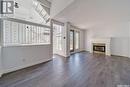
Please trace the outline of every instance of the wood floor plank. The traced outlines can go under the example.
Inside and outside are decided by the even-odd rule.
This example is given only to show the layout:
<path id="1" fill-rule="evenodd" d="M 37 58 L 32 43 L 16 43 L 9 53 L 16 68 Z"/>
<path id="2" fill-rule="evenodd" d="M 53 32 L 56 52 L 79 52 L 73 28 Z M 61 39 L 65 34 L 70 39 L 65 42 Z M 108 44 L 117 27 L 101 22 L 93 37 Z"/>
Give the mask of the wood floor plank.
<path id="1" fill-rule="evenodd" d="M 55 58 L 51 61 L 34 66 L 24 69 L 14 72 L 4 75 L 2 76 L 4 77 L 0 78 L 0 87 L 117 87 L 117 85 L 130 85 L 130 58 L 121 57 L 113 56 L 107 56 L 99 54 L 92 54 L 85 52 L 80 52 L 82 53 L 77 53 L 73 55 L 72 55 L 68 58 L 60 57 L 62 56 L 55 55 Z"/>

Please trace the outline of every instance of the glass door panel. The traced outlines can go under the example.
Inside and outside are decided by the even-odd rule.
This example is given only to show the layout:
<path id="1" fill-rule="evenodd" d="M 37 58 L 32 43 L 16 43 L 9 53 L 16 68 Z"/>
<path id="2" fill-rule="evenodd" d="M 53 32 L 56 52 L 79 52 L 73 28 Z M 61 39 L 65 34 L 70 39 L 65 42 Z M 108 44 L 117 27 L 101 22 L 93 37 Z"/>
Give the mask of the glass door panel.
<path id="1" fill-rule="evenodd" d="M 64 30 L 64 26 L 56 24 L 53 24 L 53 54 L 57 54 L 62 55 L 63 54 L 64 56 L 65 53 L 65 49 L 64 51 L 65 47 L 65 42 L 64 35 L 65 31 Z"/>
<path id="2" fill-rule="evenodd" d="M 74 30 L 70 30 L 70 51 L 73 52 L 74 50 Z"/>
<path id="3" fill-rule="evenodd" d="M 79 32 L 76 31 L 75 34 L 75 49 L 78 50 L 79 48 L 79 42 L 80 36 Z"/>

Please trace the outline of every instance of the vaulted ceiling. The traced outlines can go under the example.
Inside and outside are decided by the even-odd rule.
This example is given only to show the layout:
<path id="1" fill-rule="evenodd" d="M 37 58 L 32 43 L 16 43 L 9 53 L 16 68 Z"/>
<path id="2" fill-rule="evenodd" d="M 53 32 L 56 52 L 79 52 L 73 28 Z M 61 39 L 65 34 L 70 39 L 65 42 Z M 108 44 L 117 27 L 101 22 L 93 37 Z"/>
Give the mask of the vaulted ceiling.
<path id="1" fill-rule="evenodd" d="M 73 2 L 66 7 L 56 15 L 55 14 L 54 18 L 59 20 L 62 21 L 69 21 L 78 26 L 82 28 L 85 28 L 86 29 L 99 24 L 102 23 L 112 23 L 119 22 L 123 21 L 128 22 L 130 21 L 130 0 L 74 0 Z"/>

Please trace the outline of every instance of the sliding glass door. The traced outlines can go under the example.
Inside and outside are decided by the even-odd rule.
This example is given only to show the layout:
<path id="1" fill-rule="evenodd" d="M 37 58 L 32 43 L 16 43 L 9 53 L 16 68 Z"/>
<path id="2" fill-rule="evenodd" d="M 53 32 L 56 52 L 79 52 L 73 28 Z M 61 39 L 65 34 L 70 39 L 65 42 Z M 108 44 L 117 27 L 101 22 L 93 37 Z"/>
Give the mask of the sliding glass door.
<path id="1" fill-rule="evenodd" d="M 74 30 L 70 30 L 70 52 L 73 52 L 79 50 L 80 46 L 80 32 Z"/>
<path id="2" fill-rule="evenodd" d="M 75 31 L 75 50 L 78 50 L 79 48 L 80 42 L 79 44 L 80 40 L 79 42 L 80 38 L 80 33 L 77 31 Z"/>
<path id="3" fill-rule="evenodd" d="M 64 47 L 65 41 L 63 37 L 64 37 L 64 26 L 59 25 L 57 24 L 53 24 L 53 54 L 59 54 L 59 55 L 64 53 Z"/>

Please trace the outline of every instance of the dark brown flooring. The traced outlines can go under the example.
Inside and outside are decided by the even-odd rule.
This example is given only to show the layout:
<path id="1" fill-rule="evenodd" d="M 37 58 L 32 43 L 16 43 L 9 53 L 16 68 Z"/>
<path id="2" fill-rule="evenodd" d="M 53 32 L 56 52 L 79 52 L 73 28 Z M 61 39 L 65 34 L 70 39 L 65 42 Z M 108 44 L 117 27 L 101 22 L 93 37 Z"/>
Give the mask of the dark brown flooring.
<path id="1" fill-rule="evenodd" d="M 73 55 L 69 58 L 64 58 L 59 56 L 55 56 L 55 58 L 51 61 L 28 68 L 21 70 L 8 74 L 4 75 L 1 79 L 0 77 L 0 87 L 119 87 L 116 85 L 130 85 L 130 59 L 128 58 L 122 57 L 118 57 L 114 56 L 110 57 L 103 55 L 95 54 L 91 54 L 86 52 L 82 52 Z"/>

